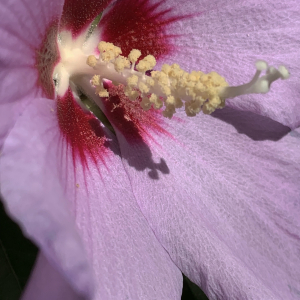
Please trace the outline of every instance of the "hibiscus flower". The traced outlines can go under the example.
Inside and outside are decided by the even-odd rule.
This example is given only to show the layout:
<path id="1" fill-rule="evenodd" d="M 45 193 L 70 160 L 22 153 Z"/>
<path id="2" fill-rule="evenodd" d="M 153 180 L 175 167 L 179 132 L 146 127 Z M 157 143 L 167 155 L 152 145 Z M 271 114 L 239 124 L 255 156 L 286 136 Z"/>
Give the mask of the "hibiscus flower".
<path id="1" fill-rule="evenodd" d="M 299 235 L 300 187 L 300 140 L 299 81 L 299 68 L 294 64 L 299 60 L 300 6 L 297 1 L 249 1 L 243 4 L 232 1 L 186 1 L 181 5 L 174 1 L 67 1 L 25 0 L 1 3 L 0 35 L 2 39 L 0 50 L 1 75 L 0 96 L 1 193 L 8 212 L 21 226 L 25 234 L 39 246 L 40 254 L 23 299 L 180 299 L 182 287 L 182 272 L 203 289 L 210 299 L 298 299 L 300 292 L 300 239 Z M 159 69 L 170 77 L 170 72 L 192 72 L 188 76 L 208 85 L 198 87 L 206 101 L 197 106 L 193 94 L 197 85 L 183 85 L 185 93 L 182 97 L 170 98 Z M 256 64 L 256 75 L 248 85 L 256 59 L 263 59 L 275 66 L 285 65 L 291 74 L 291 79 L 275 81 L 269 94 L 248 94 L 267 91 L 274 80 L 289 77 L 285 67 L 274 68 L 261 61 Z M 224 76 L 230 85 L 243 85 L 232 89 L 216 74 L 192 73 L 194 69 L 207 73 L 213 70 Z M 209 115 L 210 111 L 224 105 L 224 98 L 246 94 L 226 101 L 226 107 Z M 175 82 L 176 73 L 171 81 L 179 95 L 182 81 Z M 138 75 L 138 86 L 135 77 L 120 78 L 127 72 Z M 97 16 L 102 17 L 99 26 L 91 25 Z M 185 109 L 174 110 L 183 104 L 177 98 L 185 101 Z M 148 74 L 153 67 L 157 72 Z M 259 74 L 266 69 L 267 75 Z"/>

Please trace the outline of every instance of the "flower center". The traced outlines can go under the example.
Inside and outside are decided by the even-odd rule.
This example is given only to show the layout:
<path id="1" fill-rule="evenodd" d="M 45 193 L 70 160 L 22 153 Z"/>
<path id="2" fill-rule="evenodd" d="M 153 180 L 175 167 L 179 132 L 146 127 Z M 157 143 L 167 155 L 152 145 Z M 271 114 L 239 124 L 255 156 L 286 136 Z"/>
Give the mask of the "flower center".
<path id="1" fill-rule="evenodd" d="M 108 79 L 115 85 L 121 85 L 126 96 L 133 101 L 138 101 L 143 110 L 147 111 L 152 107 L 156 109 L 164 108 L 163 115 L 171 119 L 176 110 L 184 105 L 187 116 L 195 116 L 201 111 L 207 115 L 216 110 L 225 106 L 225 99 L 253 93 L 268 93 L 271 83 L 280 78 L 287 79 L 290 75 L 285 67 L 281 66 L 277 69 L 260 60 L 256 62 L 256 73 L 250 82 L 239 86 L 229 86 L 225 79 L 216 72 L 205 73 L 200 71 L 193 71 L 189 73 L 181 69 L 178 64 L 169 65 L 164 64 L 161 70 L 152 71 L 156 64 L 156 58 L 152 55 L 148 55 L 139 61 L 141 50 L 133 49 L 127 57 L 122 56 L 122 49 L 110 43 L 102 41 L 98 44 L 99 55 L 89 55 L 89 53 L 95 53 L 96 41 L 90 38 L 88 43 L 80 37 L 73 41 L 70 33 L 62 32 L 59 44 L 59 49 L 61 56 L 61 62 L 55 67 L 54 78 L 58 79 L 57 93 L 61 96 L 67 91 L 69 84 L 73 82 L 84 90 L 94 88 L 94 94 L 103 97 L 109 97 L 109 91 L 105 89 L 103 82 Z M 265 75 L 260 74 L 265 70 Z"/>

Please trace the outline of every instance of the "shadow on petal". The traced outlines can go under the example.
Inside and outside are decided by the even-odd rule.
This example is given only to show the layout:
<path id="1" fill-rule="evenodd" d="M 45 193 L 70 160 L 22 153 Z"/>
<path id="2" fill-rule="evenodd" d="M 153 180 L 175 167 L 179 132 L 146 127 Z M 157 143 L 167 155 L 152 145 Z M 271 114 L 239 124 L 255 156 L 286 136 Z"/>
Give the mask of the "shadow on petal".
<path id="1" fill-rule="evenodd" d="M 235 110 L 235 109 L 228 107 L 223 108 L 225 109 L 215 111 L 211 116 L 234 126 L 238 132 L 238 133 L 246 135 L 253 140 L 258 141 L 269 140 L 274 141 L 278 141 L 291 131 L 290 127 L 285 126 L 280 123 L 273 120 L 267 117 L 256 114 L 251 112 Z"/>
<path id="2" fill-rule="evenodd" d="M 166 162 L 163 158 L 160 158 L 160 161 L 156 163 L 153 159 L 151 151 L 147 144 L 141 139 L 137 144 L 132 145 L 132 151 L 128 152 L 122 152 L 122 158 L 128 161 L 129 166 L 133 167 L 138 171 L 149 170 L 148 175 L 151 179 L 158 180 L 159 178 L 159 171 L 163 174 L 169 174 L 170 172 L 169 168 Z M 121 143 L 120 139 L 125 139 L 122 135 L 117 134 L 120 142 Z M 135 150 L 135 148 L 138 149 L 139 150 Z"/>
<path id="3" fill-rule="evenodd" d="M 169 174 L 169 169 L 164 159 L 160 158 L 159 162 L 154 161 L 149 145 L 152 143 L 156 143 L 151 133 L 152 132 L 160 135 L 171 136 L 169 132 L 164 129 L 164 121 L 160 112 L 153 109 L 145 112 L 141 107 L 139 98 L 135 101 L 131 101 L 126 97 L 122 86 L 115 87 L 111 85 L 109 86 L 110 98 L 103 98 L 99 103 L 99 105 L 114 128 L 119 142 L 120 144 L 124 139 L 130 146 L 131 151 L 127 153 L 122 153 L 122 158 L 126 159 L 129 165 L 139 171 L 149 170 L 148 174 L 151 179 L 159 179 L 159 171 L 163 174 Z"/>

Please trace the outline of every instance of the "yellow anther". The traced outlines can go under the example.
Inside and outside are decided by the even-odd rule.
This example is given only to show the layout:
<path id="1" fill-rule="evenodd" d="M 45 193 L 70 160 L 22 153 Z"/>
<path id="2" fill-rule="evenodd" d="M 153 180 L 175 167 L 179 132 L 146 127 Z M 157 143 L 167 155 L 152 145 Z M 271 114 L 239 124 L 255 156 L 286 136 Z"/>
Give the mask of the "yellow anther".
<path id="1" fill-rule="evenodd" d="M 215 111 L 215 109 L 212 105 L 211 106 L 209 102 L 205 102 L 202 107 L 202 110 L 204 114 L 210 114 Z"/>
<path id="2" fill-rule="evenodd" d="M 130 95 L 129 94 L 129 99 L 133 101 L 134 101 L 138 98 L 136 97 L 139 97 L 139 93 L 136 91 L 132 91 Z"/>
<path id="3" fill-rule="evenodd" d="M 107 42 L 106 45 L 106 51 L 113 51 L 115 47 L 113 43 Z"/>
<path id="4" fill-rule="evenodd" d="M 150 87 L 154 86 L 154 82 L 155 83 L 153 79 L 151 77 L 147 77 L 146 79 L 146 83 L 150 86 L 152 86 Z"/>
<path id="5" fill-rule="evenodd" d="M 199 102 L 197 101 L 186 101 L 185 104 L 185 111 L 187 115 L 187 116 L 191 116 L 191 117 L 196 115 L 197 114 L 201 111 L 201 106 Z"/>
<path id="6" fill-rule="evenodd" d="M 110 51 L 106 51 L 103 53 L 101 53 L 101 57 L 103 61 L 108 62 L 114 59 L 115 59 L 115 55 L 113 51 L 109 50 Z"/>
<path id="7" fill-rule="evenodd" d="M 159 85 L 169 85 L 169 79 L 168 75 L 165 74 L 165 73 L 157 71 L 152 71 L 151 73 L 151 77 L 155 78 L 156 79 L 157 79 Z"/>
<path id="8" fill-rule="evenodd" d="M 100 76 L 98 75 L 94 75 L 92 78 L 91 82 L 93 86 L 97 86 L 101 84 L 102 84 L 100 78 Z"/>
<path id="9" fill-rule="evenodd" d="M 160 72 L 158 71 L 152 71 L 151 73 L 151 77 L 154 78 L 159 78 L 160 74 L 159 76 Z"/>
<path id="10" fill-rule="evenodd" d="M 209 88 L 210 87 L 221 87 L 228 86 L 228 84 L 223 77 L 218 74 L 219 73 L 213 72 L 211 72 L 207 74 L 203 74 L 200 79 L 200 80 L 205 86 Z"/>
<path id="11" fill-rule="evenodd" d="M 97 58 L 93 55 L 89 55 L 91 56 L 88 56 L 86 63 L 91 67 L 95 67 L 97 64 Z"/>
<path id="12" fill-rule="evenodd" d="M 171 70 L 169 72 L 169 76 L 172 77 L 177 78 L 179 79 L 182 75 L 184 72 L 180 67 L 178 64 L 175 64 L 171 65 Z"/>
<path id="13" fill-rule="evenodd" d="M 211 76 L 208 74 L 203 74 L 200 79 L 202 83 L 206 85 L 207 86 L 211 86 L 212 84 Z"/>
<path id="14" fill-rule="evenodd" d="M 141 51 L 136 49 L 133 49 L 128 56 L 128 59 L 133 63 L 135 63 L 141 55 Z"/>
<path id="15" fill-rule="evenodd" d="M 163 111 L 163 116 L 170 119 L 172 118 L 175 112 L 175 106 L 171 105 L 169 107 L 165 107 L 167 108 Z"/>
<path id="16" fill-rule="evenodd" d="M 167 96 L 171 95 L 171 91 L 170 87 L 169 87 L 166 85 L 161 85 L 161 89 L 164 95 L 165 94 Z"/>
<path id="17" fill-rule="evenodd" d="M 113 51 L 116 57 L 121 54 L 122 54 L 122 51 L 120 47 L 114 46 Z"/>
<path id="18" fill-rule="evenodd" d="M 173 77 L 178 79 L 182 76 L 183 72 L 183 70 L 179 70 L 175 69 L 176 70 L 171 70 L 169 74 L 170 77 Z"/>
<path id="19" fill-rule="evenodd" d="M 150 102 L 155 103 L 158 98 L 159 97 L 155 94 L 151 94 L 150 99 L 149 97 Z"/>
<path id="20" fill-rule="evenodd" d="M 150 70 L 150 64 L 147 62 L 143 60 L 141 60 L 136 67 L 136 69 L 140 72 L 144 73 L 148 70 Z"/>
<path id="21" fill-rule="evenodd" d="M 183 105 L 183 103 L 181 99 L 176 97 L 175 100 L 175 108 L 181 108 Z"/>
<path id="22" fill-rule="evenodd" d="M 172 79 L 170 83 L 173 90 L 174 89 L 175 90 L 177 88 L 178 84 L 178 80 L 176 79 Z"/>
<path id="23" fill-rule="evenodd" d="M 130 63 L 128 59 L 120 55 L 115 59 L 114 63 L 115 69 L 117 72 L 121 72 L 125 69 L 123 68 L 128 68 L 130 67 Z"/>
<path id="24" fill-rule="evenodd" d="M 169 73 L 171 70 L 171 66 L 167 64 L 163 64 L 161 71 L 168 75 L 169 75 Z"/>
<path id="25" fill-rule="evenodd" d="M 140 101 L 140 106 L 146 111 L 150 109 L 152 104 L 150 103 L 152 102 L 150 102 L 148 97 L 143 97 L 141 103 Z"/>
<path id="26" fill-rule="evenodd" d="M 136 99 L 139 95 L 139 93 L 137 91 L 133 90 L 132 89 L 130 86 L 126 86 L 125 90 L 124 91 L 126 96 L 132 101 L 136 100 Z"/>
<path id="27" fill-rule="evenodd" d="M 134 75 L 130 76 L 127 80 L 127 83 L 129 87 L 133 87 L 137 85 L 138 81 L 138 76 Z"/>
<path id="28" fill-rule="evenodd" d="M 195 93 L 194 89 L 196 82 L 194 81 L 189 81 L 187 82 L 186 83 L 186 91 L 187 95 L 189 95 L 193 97 L 193 98 L 196 97 L 196 93 Z"/>
<path id="29" fill-rule="evenodd" d="M 120 56 L 118 57 L 117 57 L 114 63 L 115 70 L 118 72 L 120 72 L 124 70 L 125 66 L 122 58 Z"/>
<path id="30" fill-rule="evenodd" d="M 109 51 L 113 51 L 115 47 L 112 43 L 106 42 L 105 41 L 101 41 L 98 45 L 98 48 L 100 52 Z"/>
<path id="31" fill-rule="evenodd" d="M 208 101 L 211 106 L 215 108 L 218 108 L 221 103 L 221 99 L 218 97 L 213 97 L 212 99 L 208 99 L 210 100 Z"/>
<path id="32" fill-rule="evenodd" d="M 166 106 L 169 107 L 171 105 L 175 107 L 176 108 L 181 108 L 183 105 L 183 103 L 180 98 L 179 98 L 172 96 L 168 96 L 165 102 Z"/>
<path id="33" fill-rule="evenodd" d="M 205 98 L 204 100 L 204 98 L 200 96 L 196 96 L 195 98 L 195 102 L 199 104 L 201 107 L 203 105 L 206 100 Z"/>
<path id="34" fill-rule="evenodd" d="M 223 99 L 221 99 L 217 96 L 210 99 L 206 102 L 203 104 L 202 109 L 203 113 L 206 114 L 210 114 L 215 111 L 215 110 L 219 108 L 223 108 L 225 105 L 225 100 Z"/>
<path id="35" fill-rule="evenodd" d="M 125 68 L 130 68 L 130 60 L 129 62 L 128 58 L 124 57 L 123 61 L 124 61 Z"/>
<path id="36" fill-rule="evenodd" d="M 156 61 L 154 57 L 155 56 L 149 55 L 148 54 L 145 58 L 140 61 L 136 67 L 137 70 L 143 73 L 144 73 L 149 70 L 154 69 L 152 68 L 156 65 Z"/>
<path id="37" fill-rule="evenodd" d="M 163 103 L 156 94 L 151 94 L 150 99 L 149 97 L 149 101 L 154 105 L 152 106 L 156 109 L 160 109 L 163 105 Z"/>
<path id="38" fill-rule="evenodd" d="M 106 91 L 105 89 L 101 91 L 97 94 L 101 97 L 109 97 L 109 92 L 108 94 L 107 90 Z"/>
<path id="39" fill-rule="evenodd" d="M 108 91 L 101 85 L 103 84 L 96 86 L 96 94 L 97 94 L 101 97 L 108 97 L 109 95 Z"/>
<path id="40" fill-rule="evenodd" d="M 197 79 L 196 75 L 191 73 L 191 74 L 188 75 L 188 81 L 195 82 L 197 81 Z"/>
<path id="41" fill-rule="evenodd" d="M 122 53 L 121 48 L 118 47 L 113 45 L 112 43 L 102 41 L 98 44 L 98 48 L 100 52 L 101 59 L 106 62 L 108 62 L 114 59 L 119 55 Z"/>
<path id="42" fill-rule="evenodd" d="M 187 87 L 189 80 L 188 81 L 189 73 L 186 72 L 181 70 L 181 71 L 180 75 L 178 72 L 180 71 L 176 70 L 173 72 L 172 70 L 171 72 L 178 81 L 178 85 L 179 87 L 183 87 L 183 88 Z"/>
<path id="43" fill-rule="evenodd" d="M 160 109 L 163 105 L 163 101 L 159 99 L 157 99 L 155 103 L 153 105 L 155 109 Z"/>
<path id="44" fill-rule="evenodd" d="M 180 66 L 176 63 L 172 64 L 171 66 L 173 70 L 178 69 L 176 70 L 181 70 Z"/>
<path id="45" fill-rule="evenodd" d="M 98 48 L 100 52 L 109 51 L 113 51 L 115 46 L 111 43 L 103 41 L 102 41 L 98 44 Z"/>
<path id="46" fill-rule="evenodd" d="M 166 106 L 173 105 L 175 106 L 175 100 L 174 96 L 168 96 L 165 102 Z"/>
<path id="47" fill-rule="evenodd" d="M 145 83 L 141 82 L 139 85 L 139 88 L 142 93 L 148 93 L 149 92 L 149 88 Z"/>
<path id="48" fill-rule="evenodd" d="M 125 86 L 124 91 L 125 95 L 127 96 L 133 91 L 131 87 L 129 86 Z"/>
<path id="49" fill-rule="evenodd" d="M 152 55 L 147 55 L 143 60 L 149 63 L 150 69 L 153 69 L 156 64 L 156 60 L 154 56 Z"/>
<path id="50" fill-rule="evenodd" d="M 200 78 L 204 73 L 200 71 L 192 71 L 190 74 L 190 75 L 195 77 L 195 81 L 198 81 Z"/>
<path id="51" fill-rule="evenodd" d="M 213 72 L 208 73 L 207 75 L 210 79 L 211 84 L 214 86 L 220 86 L 226 84 L 224 85 L 228 85 L 223 77 L 221 76 L 217 73 L 213 71 Z"/>
<path id="52" fill-rule="evenodd" d="M 99 41 L 98 48 L 100 52 L 104 52 L 106 49 L 106 44 L 108 44 L 104 41 L 101 41 L 100 43 Z"/>
<path id="53" fill-rule="evenodd" d="M 202 82 L 198 82 L 196 83 L 194 88 L 195 92 L 200 92 L 200 93 L 205 91 L 206 88 L 205 87 Z"/>
<path id="54" fill-rule="evenodd" d="M 196 82 L 194 81 L 187 81 L 186 86 L 188 88 L 194 88 L 196 84 Z"/>
<path id="55" fill-rule="evenodd" d="M 164 85 L 169 85 L 170 80 L 169 80 L 168 76 L 164 73 L 160 72 L 159 83 L 159 84 Z"/>

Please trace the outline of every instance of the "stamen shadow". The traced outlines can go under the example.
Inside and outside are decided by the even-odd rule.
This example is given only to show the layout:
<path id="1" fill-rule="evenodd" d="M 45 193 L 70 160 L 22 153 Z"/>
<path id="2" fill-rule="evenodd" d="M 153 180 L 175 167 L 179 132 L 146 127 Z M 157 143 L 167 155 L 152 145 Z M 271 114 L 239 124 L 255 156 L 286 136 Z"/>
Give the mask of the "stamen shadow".
<path id="1" fill-rule="evenodd" d="M 139 130 L 134 123 L 126 121 L 121 117 L 124 113 L 123 108 L 118 108 L 119 111 L 115 111 L 118 121 L 115 120 L 111 122 L 115 128 L 116 134 L 116 139 L 113 143 L 109 141 L 104 145 L 123 159 L 127 160 L 128 165 L 139 171 L 149 170 L 147 175 L 154 180 L 159 180 L 159 173 L 166 174 L 171 173 L 165 160 L 161 157 L 159 162 L 154 162 L 150 148 L 145 142 Z M 278 141 L 292 130 L 288 127 L 283 125 L 267 117 L 244 111 L 239 111 L 229 107 L 225 107 L 224 109 L 215 111 L 211 116 L 234 126 L 239 134 L 244 134 L 253 140 L 258 141 L 269 140 L 274 141 Z"/>
<path id="2" fill-rule="evenodd" d="M 221 110 L 216 110 L 211 116 L 234 126 L 239 133 L 246 135 L 253 140 L 258 141 L 269 140 L 274 141 L 278 141 L 291 131 L 290 127 L 285 126 L 280 123 L 273 120 L 267 117 L 256 114 L 251 112 L 245 111 L 240 111 L 229 107 L 226 107 Z"/>
<path id="3" fill-rule="evenodd" d="M 122 104 L 122 102 L 118 96 L 112 96 L 109 101 L 103 100 L 101 105 L 108 119 L 114 128 L 118 143 L 119 150 L 111 146 L 109 142 L 107 145 L 115 154 L 120 156 L 127 161 L 129 165 L 139 171 L 149 170 L 147 175 L 154 180 L 159 180 L 159 171 L 163 174 L 169 174 L 170 171 L 165 160 L 162 157 L 158 163 L 153 160 L 152 152 L 142 136 L 147 135 L 148 126 L 150 126 L 149 120 L 144 123 L 138 121 L 143 118 L 139 104 L 137 108 L 132 108 Z M 134 105 L 132 101 L 127 105 Z M 130 101 L 129 99 L 124 101 Z"/>
<path id="4" fill-rule="evenodd" d="M 109 140 L 105 142 L 104 146 L 112 151 L 116 155 L 123 159 L 127 160 L 129 166 L 134 168 L 139 171 L 149 170 L 148 175 L 151 179 L 155 180 L 159 180 L 159 171 L 163 174 L 169 174 L 170 172 L 166 162 L 163 158 L 160 158 L 160 161 L 157 163 L 153 160 L 151 151 L 148 145 L 143 141 L 142 137 L 138 138 L 134 141 L 128 141 L 120 131 L 116 128 L 116 140 Z"/>
<path id="5" fill-rule="evenodd" d="M 151 179 L 155 180 L 159 180 L 159 171 L 163 174 L 169 174 L 170 172 L 166 162 L 163 158 L 160 158 L 160 161 L 157 163 L 153 160 L 151 151 L 149 147 L 142 139 L 138 141 L 130 148 L 131 144 L 126 141 L 122 141 L 124 138 L 124 136 L 120 136 L 117 132 L 118 139 L 121 144 L 128 143 L 128 147 L 122 147 L 121 151 L 123 159 L 126 159 L 129 165 L 134 168 L 138 171 L 148 170 L 148 175 Z"/>

